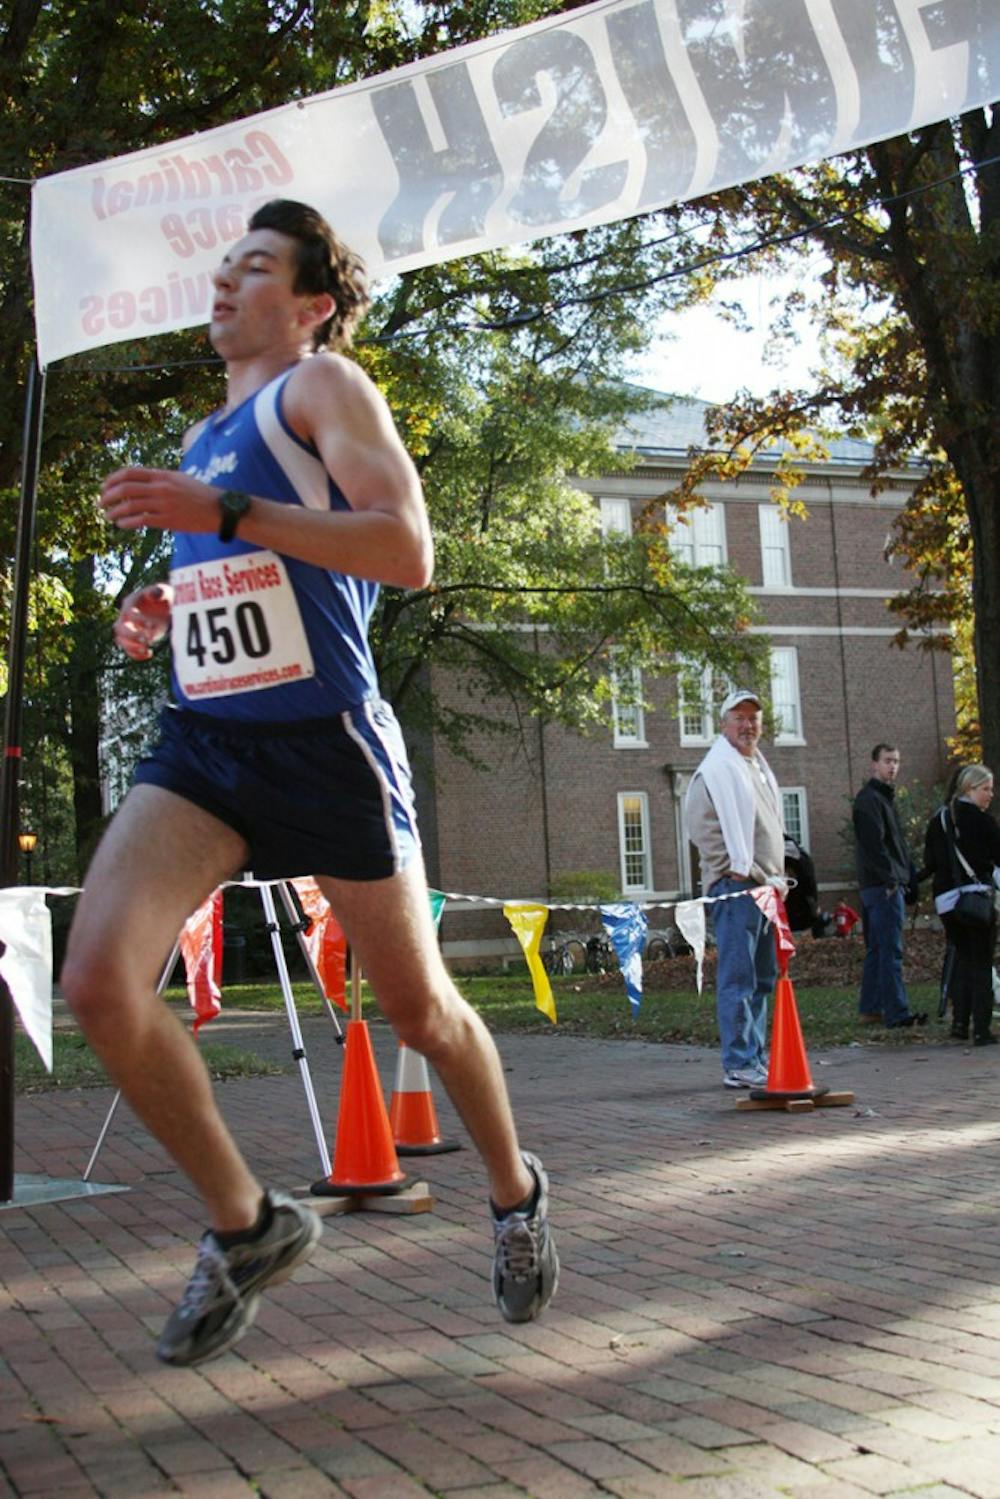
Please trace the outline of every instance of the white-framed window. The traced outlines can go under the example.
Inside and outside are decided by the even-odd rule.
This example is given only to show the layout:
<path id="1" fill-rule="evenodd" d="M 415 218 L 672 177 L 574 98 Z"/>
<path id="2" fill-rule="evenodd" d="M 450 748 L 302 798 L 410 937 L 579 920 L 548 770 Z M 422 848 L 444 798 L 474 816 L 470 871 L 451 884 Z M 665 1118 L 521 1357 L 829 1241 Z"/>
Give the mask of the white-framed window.
<path id="1" fill-rule="evenodd" d="M 632 531 L 631 505 L 628 497 L 602 497 L 599 502 L 601 531 L 603 536 L 619 535 L 630 536 Z"/>
<path id="2" fill-rule="evenodd" d="M 642 694 L 643 687 L 641 670 L 637 666 L 621 669 L 613 664 L 611 673 L 613 696 L 612 700 L 613 742 L 614 748 L 647 748 L 645 733 Z M 623 701 L 617 690 L 618 682 L 628 680 L 627 700 Z"/>
<path id="3" fill-rule="evenodd" d="M 797 647 L 772 647 L 770 655 L 770 677 L 772 708 L 775 722 L 775 744 L 804 744 L 804 739 L 800 701 L 797 659 Z"/>
<path id="4" fill-rule="evenodd" d="M 711 742 L 715 734 L 715 718 L 713 696 L 713 672 L 711 666 L 682 665 L 678 672 L 678 715 L 681 745 L 703 745 Z"/>
<path id="5" fill-rule="evenodd" d="M 650 836 L 648 799 L 647 792 L 623 791 L 617 794 L 622 894 L 645 892 L 652 889 L 651 843 Z"/>
<path id="6" fill-rule="evenodd" d="M 807 798 L 805 786 L 780 787 L 783 824 L 786 834 L 796 840 L 800 846 L 808 851 L 809 847 L 809 832 Z"/>
<path id="7" fill-rule="evenodd" d="M 726 560 L 726 540 L 724 507 L 719 501 L 703 507 L 680 510 L 674 505 L 666 505 L 666 520 L 669 530 L 668 542 L 672 553 L 680 560 L 694 566 L 722 566 Z"/>
<path id="8" fill-rule="evenodd" d="M 762 565 L 762 582 L 765 587 L 788 588 L 792 583 L 790 547 L 790 527 L 786 516 L 772 503 L 761 503 L 758 507 Z"/>

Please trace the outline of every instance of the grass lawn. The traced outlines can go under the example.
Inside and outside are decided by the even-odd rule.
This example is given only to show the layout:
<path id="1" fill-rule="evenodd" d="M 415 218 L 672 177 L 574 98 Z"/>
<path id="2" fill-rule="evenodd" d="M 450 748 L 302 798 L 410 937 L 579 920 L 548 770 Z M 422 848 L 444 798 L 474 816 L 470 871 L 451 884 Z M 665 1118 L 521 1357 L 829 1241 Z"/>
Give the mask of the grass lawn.
<path id="1" fill-rule="evenodd" d="M 559 1027 L 564 1033 L 592 1037 L 717 1046 L 713 992 L 659 991 L 644 994 L 638 1017 L 633 1017 L 620 980 L 615 975 L 603 979 L 570 975 L 552 977 Z M 810 1051 L 856 1042 L 907 1045 L 943 1034 L 936 1021 L 937 991 L 936 985 L 909 985 L 911 1006 L 932 1012 L 927 1030 L 888 1032 L 876 1027 L 859 1027 L 856 1018 L 857 996 L 855 987 L 796 988 L 796 1001 L 806 1045 Z M 47 1075 L 29 1039 L 19 1033 L 15 1039 L 15 1086 L 18 1093 L 108 1085 L 106 1074 L 81 1037 L 74 1032 L 58 1031 L 54 1034 L 54 1069 Z M 460 978 L 461 988 L 494 1033 L 547 1033 L 554 1027 L 536 1007 L 528 975 L 518 974 Z M 284 1069 L 245 1051 L 204 1038 L 198 1045 L 214 1079 L 276 1074 Z M 227 985 L 223 995 L 223 1008 L 283 1013 L 284 1003 L 277 983 Z M 293 985 L 299 1015 L 321 1014 L 323 1006 L 310 982 Z M 363 1014 L 373 1020 L 378 1013 L 366 984 L 362 984 Z M 170 989 L 166 994 L 182 1014 L 188 1009 L 183 989 Z"/>
<path id="2" fill-rule="evenodd" d="M 15 1035 L 15 1093 L 24 1094 L 61 1089 L 108 1086 L 109 1080 L 101 1064 L 80 1035 L 74 1032 L 56 1031 L 53 1037 L 53 1073 L 47 1073 L 31 1041 L 23 1034 Z M 198 1044 L 213 1079 L 277 1074 L 284 1070 L 250 1053 L 229 1046 L 205 1041 Z"/>
<path id="3" fill-rule="evenodd" d="M 636 1039 L 715 1046 L 718 1042 L 713 992 L 655 991 L 644 994 L 638 1017 L 633 1018 L 620 979 L 613 975 L 603 979 L 568 975 L 551 978 L 560 1029 L 567 1032 L 595 1037 Z M 910 1042 L 922 1032 L 891 1032 L 857 1025 L 857 991 L 855 987 L 796 988 L 796 1000 L 805 1040 L 809 1048 L 875 1041 Z M 526 973 L 482 977 L 460 976 L 462 991 L 494 1032 L 546 1032 L 553 1026 L 535 1006 L 530 980 Z M 280 991 L 275 983 L 226 987 L 222 1004 L 237 1008 L 268 1010 L 284 1008 Z M 937 986 L 916 984 L 908 986 L 912 1008 L 932 1012 L 927 1034 L 936 1035 Z M 310 982 L 293 985 L 297 1006 L 301 1015 L 320 1013 L 322 1006 Z M 376 1012 L 370 990 L 362 983 L 363 1014 L 372 1019 Z"/>

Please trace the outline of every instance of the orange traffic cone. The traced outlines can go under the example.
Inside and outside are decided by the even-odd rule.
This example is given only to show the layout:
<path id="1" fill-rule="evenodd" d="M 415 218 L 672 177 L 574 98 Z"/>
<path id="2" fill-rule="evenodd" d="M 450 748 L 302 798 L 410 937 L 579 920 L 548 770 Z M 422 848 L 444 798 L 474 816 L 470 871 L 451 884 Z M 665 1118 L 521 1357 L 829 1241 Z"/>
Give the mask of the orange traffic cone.
<path id="1" fill-rule="evenodd" d="M 311 1193 L 318 1196 L 356 1196 L 392 1194 L 401 1191 L 407 1178 L 399 1167 L 367 1025 L 362 1019 L 351 1019 L 347 1028 L 334 1161 L 330 1179 L 312 1184 Z"/>
<path id="2" fill-rule="evenodd" d="M 400 1042 L 394 1088 L 389 1111 L 389 1121 L 398 1156 L 427 1155 L 454 1151 L 461 1148 L 458 1141 L 444 1139 L 441 1135 L 431 1091 L 426 1059 Z"/>
<path id="3" fill-rule="evenodd" d="M 823 1091 L 814 1086 L 807 1057 L 791 979 L 784 973 L 778 977 L 775 992 L 770 1061 L 766 1088 L 751 1090 L 751 1098 L 778 1097 L 814 1097 Z"/>

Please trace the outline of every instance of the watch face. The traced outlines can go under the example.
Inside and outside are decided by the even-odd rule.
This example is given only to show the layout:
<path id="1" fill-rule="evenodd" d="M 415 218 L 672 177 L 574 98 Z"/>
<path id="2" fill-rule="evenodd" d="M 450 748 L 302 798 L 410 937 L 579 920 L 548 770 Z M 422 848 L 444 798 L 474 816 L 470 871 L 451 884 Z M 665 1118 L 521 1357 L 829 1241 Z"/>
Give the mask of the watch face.
<path id="1" fill-rule="evenodd" d="M 223 511 L 234 518 L 238 518 L 245 514 L 250 506 L 250 497 L 244 493 L 225 491 L 222 500 Z"/>
<path id="2" fill-rule="evenodd" d="M 239 521 L 251 507 L 251 497 L 244 493 L 224 490 L 220 497 L 221 521 L 218 534 L 220 540 L 229 541 L 233 539 Z"/>

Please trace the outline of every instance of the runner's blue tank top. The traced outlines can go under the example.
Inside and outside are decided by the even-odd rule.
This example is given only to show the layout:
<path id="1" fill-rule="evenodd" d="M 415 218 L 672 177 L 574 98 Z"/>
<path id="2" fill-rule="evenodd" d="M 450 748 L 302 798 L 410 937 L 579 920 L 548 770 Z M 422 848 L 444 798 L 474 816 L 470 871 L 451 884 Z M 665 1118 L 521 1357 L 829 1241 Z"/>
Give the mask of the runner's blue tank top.
<path id="1" fill-rule="evenodd" d="M 175 533 L 171 575 L 175 595 L 172 617 L 173 689 L 177 703 L 225 719 L 282 722 L 330 716 L 377 695 L 377 680 L 367 635 L 379 585 L 271 552 L 239 538 L 224 544 L 213 534 Z M 183 458 L 182 471 L 216 486 L 316 510 L 349 510 L 349 502 L 330 478 L 315 448 L 302 442 L 290 429 L 282 410 L 282 397 L 291 369 L 277 377 L 233 411 L 216 413 L 207 421 Z"/>

